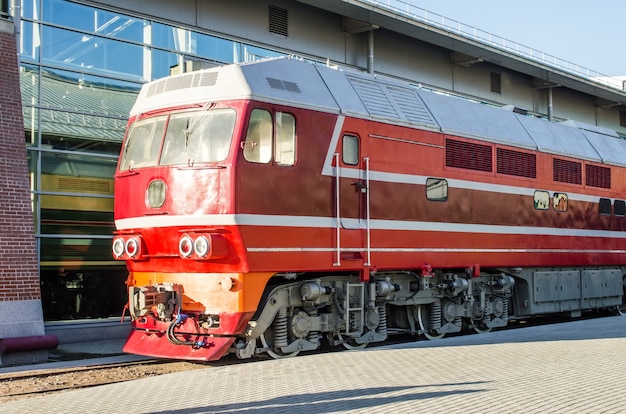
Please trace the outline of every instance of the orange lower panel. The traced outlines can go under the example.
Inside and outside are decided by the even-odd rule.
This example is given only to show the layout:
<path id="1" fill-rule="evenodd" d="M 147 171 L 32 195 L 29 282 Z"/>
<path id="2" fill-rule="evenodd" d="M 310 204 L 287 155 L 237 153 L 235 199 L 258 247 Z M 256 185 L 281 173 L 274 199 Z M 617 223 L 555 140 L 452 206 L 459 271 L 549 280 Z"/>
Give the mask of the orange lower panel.
<path id="1" fill-rule="evenodd" d="M 218 360 L 227 353 L 235 340 L 235 337 L 213 337 L 206 340 L 206 345 L 201 347 L 196 347 L 188 345 L 175 345 L 169 341 L 164 333 L 148 333 L 141 331 L 133 330 L 128 337 L 122 351 L 129 353 L 159 358 L 167 358 L 206 361 Z"/>
<path id="2" fill-rule="evenodd" d="M 230 312 L 252 312 L 256 311 L 259 301 L 267 283 L 274 272 L 260 273 L 175 273 L 153 272 L 134 272 L 129 275 L 128 286 L 148 286 L 169 283 L 182 286 L 183 292 L 183 301 L 182 308 L 183 312 L 213 313 Z"/>

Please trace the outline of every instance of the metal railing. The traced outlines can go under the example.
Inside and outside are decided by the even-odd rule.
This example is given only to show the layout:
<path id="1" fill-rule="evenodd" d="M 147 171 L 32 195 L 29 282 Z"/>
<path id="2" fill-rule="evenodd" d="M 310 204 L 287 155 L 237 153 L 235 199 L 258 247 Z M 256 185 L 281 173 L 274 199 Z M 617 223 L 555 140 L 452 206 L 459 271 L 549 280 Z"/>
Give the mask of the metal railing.
<path id="1" fill-rule="evenodd" d="M 494 47 L 567 72 L 607 86 L 621 90 L 625 90 L 624 80 L 605 75 L 593 70 L 529 47 L 460 22 L 418 7 L 406 1 L 398 0 L 361 0 L 367 3 L 383 8 L 398 14 L 433 26 Z"/>

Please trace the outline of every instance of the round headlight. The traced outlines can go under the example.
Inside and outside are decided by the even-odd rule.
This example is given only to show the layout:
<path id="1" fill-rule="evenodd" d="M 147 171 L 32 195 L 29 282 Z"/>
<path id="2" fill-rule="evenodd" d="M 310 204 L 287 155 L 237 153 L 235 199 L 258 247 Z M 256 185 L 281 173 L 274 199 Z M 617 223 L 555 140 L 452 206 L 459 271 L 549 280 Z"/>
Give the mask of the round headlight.
<path id="1" fill-rule="evenodd" d="M 194 244 L 191 238 L 187 235 L 184 235 L 179 241 L 179 252 L 182 257 L 190 257 L 193 251 L 193 246 Z"/>
<path id="2" fill-rule="evenodd" d="M 149 185 L 147 191 L 147 203 L 149 207 L 154 208 L 158 208 L 162 207 L 165 201 L 166 195 L 166 185 L 164 181 L 158 179 L 152 181 Z"/>
<path id="3" fill-rule="evenodd" d="M 122 238 L 115 238 L 113 242 L 112 247 L 112 251 L 114 256 L 118 258 L 122 256 L 124 254 L 125 248 L 124 242 Z"/>
<path id="4" fill-rule="evenodd" d="M 126 243 L 125 248 L 126 254 L 130 257 L 134 257 L 138 254 L 139 250 L 139 246 L 138 242 L 136 238 L 130 238 Z"/>
<path id="5" fill-rule="evenodd" d="M 209 242 L 206 236 L 199 236 L 195 241 L 194 245 L 194 249 L 196 253 L 199 257 L 204 257 L 208 254 L 209 248 Z"/>

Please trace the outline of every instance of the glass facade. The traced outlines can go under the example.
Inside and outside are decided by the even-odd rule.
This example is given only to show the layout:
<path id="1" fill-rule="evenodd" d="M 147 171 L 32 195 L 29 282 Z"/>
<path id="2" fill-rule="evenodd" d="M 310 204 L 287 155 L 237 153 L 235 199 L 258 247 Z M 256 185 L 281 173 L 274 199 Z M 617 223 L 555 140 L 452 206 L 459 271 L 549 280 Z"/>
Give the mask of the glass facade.
<path id="1" fill-rule="evenodd" d="M 33 212 L 38 248 L 44 315 L 45 320 L 55 320 L 120 316 L 126 301 L 126 268 L 112 259 L 111 244 L 113 230 L 113 178 L 130 109 L 142 84 L 172 74 L 223 64 L 254 60 L 287 54 L 181 27 L 176 27 L 154 20 L 119 13 L 65 0 L 22 0 L 19 50 L 25 138 L 30 168 Z"/>

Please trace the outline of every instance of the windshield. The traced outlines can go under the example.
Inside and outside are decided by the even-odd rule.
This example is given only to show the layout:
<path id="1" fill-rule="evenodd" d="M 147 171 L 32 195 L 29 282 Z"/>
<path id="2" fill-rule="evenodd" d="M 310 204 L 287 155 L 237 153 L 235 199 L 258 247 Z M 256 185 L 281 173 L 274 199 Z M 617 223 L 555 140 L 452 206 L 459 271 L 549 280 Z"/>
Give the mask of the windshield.
<path id="1" fill-rule="evenodd" d="M 233 109 L 216 109 L 208 111 L 188 112 L 146 119 L 135 122 L 129 130 L 120 165 L 120 171 L 131 170 L 138 168 L 160 165 L 186 165 L 190 166 L 201 163 L 218 162 L 225 160 L 228 155 L 234 128 L 236 113 Z M 162 150 L 159 155 L 162 140 Z"/>

